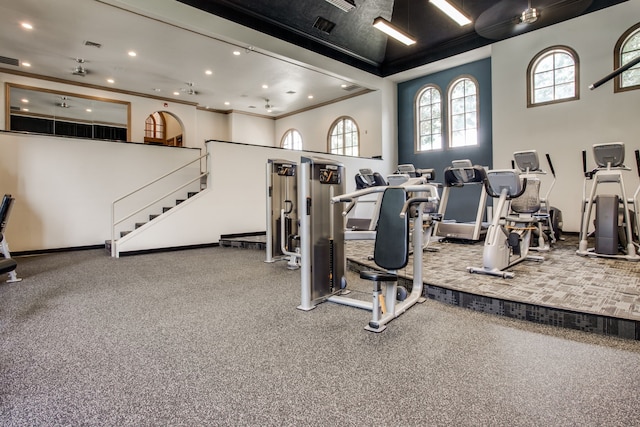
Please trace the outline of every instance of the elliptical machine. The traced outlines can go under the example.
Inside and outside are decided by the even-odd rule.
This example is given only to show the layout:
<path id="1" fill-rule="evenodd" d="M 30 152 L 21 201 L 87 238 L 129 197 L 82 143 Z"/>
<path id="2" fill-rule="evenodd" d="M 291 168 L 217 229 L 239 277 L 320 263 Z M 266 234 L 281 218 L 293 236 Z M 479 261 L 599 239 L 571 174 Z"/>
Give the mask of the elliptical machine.
<path id="1" fill-rule="evenodd" d="M 582 256 L 595 256 L 622 259 L 632 261 L 640 261 L 640 256 L 637 252 L 638 245 L 638 224 L 640 220 L 640 210 L 638 206 L 638 195 L 640 191 L 640 184 L 636 189 L 633 198 L 627 199 L 623 176 L 623 172 L 632 170 L 624 165 L 625 149 L 624 143 L 620 142 L 597 144 L 593 145 L 593 154 L 597 167 L 591 171 L 587 171 L 586 162 L 586 151 L 582 151 L 584 176 L 583 197 L 579 247 L 576 253 Z M 596 194 L 599 184 L 619 184 L 619 194 Z M 595 247 L 588 248 L 589 228 L 594 204 L 596 208 L 593 236 L 595 240 Z M 640 151 L 636 149 L 635 154 L 638 172 L 640 176 Z M 593 181 L 588 198 L 586 190 L 588 181 Z"/>
<path id="2" fill-rule="evenodd" d="M 490 197 L 498 198 L 498 202 L 494 207 L 493 218 L 487 230 L 483 254 L 483 268 L 468 267 L 467 270 L 471 273 L 485 274 L 507 278 L 513 278 L 515 273 L 503 271 L 525 260 L 543 261 L 544 257 L 528 255 L 532 232 L 537 226 L 539 219 L 532 215 L 540 209 L 538 186 L 529 187 L 527 179 L 521 181 L 518 170 L 489 170 L 485 183 L 485 189 Z"/>

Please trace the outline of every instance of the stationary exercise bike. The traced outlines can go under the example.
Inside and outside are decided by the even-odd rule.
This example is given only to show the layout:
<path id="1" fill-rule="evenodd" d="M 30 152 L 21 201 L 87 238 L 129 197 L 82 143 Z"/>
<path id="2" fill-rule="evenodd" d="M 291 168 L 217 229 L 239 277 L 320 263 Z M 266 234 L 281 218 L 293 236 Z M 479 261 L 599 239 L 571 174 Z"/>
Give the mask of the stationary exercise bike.
<path id="1" fill-rule="evenodd" d="M 545 154 L 553 179 L 544 197 L 540 198 L 540 209 L 533 215 L 540 220 L 533 240 L 531 250 L 540 251 L 548 251 L 555 242 L 561 239 L 562 227 L 562 212 L 557 208 L 550 206 L 549 196 L 556 182 L 556 174 L 549 154 Z M 514 152 L 513 166 L 521 171 L 520 178 L 527 178 L 527 185 L 532 192 L 532 186 L 537 186 L 539 193 L 541 185 L 541 181 L 539 177 L 548 173 L 541 169 L 539 159 L 536 150 L 528 150 L 522 151 Z"/>
<path id="2" fill-rule="evenodd" d="M 592 148 L 597 167 L 590 171 L 586 171 L 586 151 L 582 152 L 584 175 L 582 213 L 579 248 L 576 253 L 583 256 L 595 256 L 620 259 L 632 261 L 640 261 L 640 256 L 637 252 L 638 244 L 638 230 L 640 219 L 640 210 L 638 204 L 638 196 L 640 192 L 640 184 L 637 188 L 632 198 L 627 198 L 623 177 L 623 173 L 632 170 L 624 165 L 625 149 L 623 142 L 596 144 Z M 619 194 L 598 194 L 598 188 L 600 184 L 619 184 Z M 590 234 L 591 215 L 595 204 L 594 232 Z M 640 176 L 640 151 L 636 149 L 635 154 L 638 172 Z M 594 237 L 596 247 L 588 248 L 588 237 Z M 591 191 L 588 197 L 586 189 L 588 181 L 592 181 Z"/>
<path id="3" fill-rule="evenodd" d="M 498 202 L 494 207 L 493 219 L 487 230 L 483 254 L 483 268 L 468 267 L 467 270 L 471 273 L 485 274 L 497 276 L 504 278 L 514 278 L 514 273 L 505 270 L 525 260 L 543 261 L 544 257 L 528 255 L 533 230 L 537 228 L 538 219 L 534 215 L 540 208 L 538 186 L 529 187 L 527 178 L 521 180 L 517 170 L 489 170 L 485 183 L 485 189 L 490 197 L 497 198 Z"/>

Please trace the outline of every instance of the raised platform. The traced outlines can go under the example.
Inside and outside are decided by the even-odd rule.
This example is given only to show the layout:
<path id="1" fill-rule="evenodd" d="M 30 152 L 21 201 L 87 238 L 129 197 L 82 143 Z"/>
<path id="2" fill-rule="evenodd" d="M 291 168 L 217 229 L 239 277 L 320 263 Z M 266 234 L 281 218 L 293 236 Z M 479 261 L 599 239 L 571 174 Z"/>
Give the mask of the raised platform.
<path id="1" fill-rule="evenodd" d="M 468 273 L 466 268 L 470 266 L 481 267 L 483 244 L 433 243 L 428 247 L 436 252 L 427 251 L 424 256 L 424 268 L 425 296 L 435 300 L 475 310 L 529 321 L 629 339 L 640 340 L 640 263 L 618 260 L 579 256 L 575 254 L 578 244 L 576 236 L 568 236 L 550 251 L 536 254 L 545 256 L 545 262 L 523 262 L 508 270 L 515 273 L 515 278 L 509 279 Z M 347 241 L 346 249 L 349 268 L 357 271 L 363 268 L 371 268 L 375 265 L 369 258 L 373 251 L 373 241 Z M 263 250 L 264 236 L 251 235 L 238 237 L 228 236 L 223 246 L 244 247 Z M 412 259 L 409 264 L 400 274 L 408 281 L 412 280 Z"/>

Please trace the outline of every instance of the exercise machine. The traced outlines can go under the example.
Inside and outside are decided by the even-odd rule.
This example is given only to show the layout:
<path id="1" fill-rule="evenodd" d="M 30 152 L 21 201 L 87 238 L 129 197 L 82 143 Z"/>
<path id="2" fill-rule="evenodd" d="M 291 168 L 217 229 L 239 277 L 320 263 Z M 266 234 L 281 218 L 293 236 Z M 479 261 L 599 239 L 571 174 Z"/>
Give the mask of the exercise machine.
<path id="1" fill-rule="evenodd" d="M 297 164 L 288 160 L 276 159 L 268 159 L 266 169 L 267 196 L 266 213 L 267 224 L 266 239 L 266 262 L 270 263 L 282 260 L 287 260 L 287 269 L 299 269 L 299 248 L 297 214 Z"/>
<path id="2" fill-rule="evenodd" d="M 640 256 L 637 251 L 638 245 L 638 225 L 640 221 L 640 211 L 638 207 L 638 195 L 640 191 L 640 184 L 637 188 L 632 198 L 627 198 L 623 174 L 632 170 L 624 165 L 625 151 L 624 143 L 620 142 L 593 144 L 593 156 L 597 167 L 591 171 L 587 171 L 586 151 L 582 151 L 584 176 L 583 195 L 581 224 L 577 254 L 583 256 L 595 256 L 622 259 L 632 261 L 640 261 Z M 602 194 L 598 193 L 598 186 L 607 184 L 618 186 L 619 194 Z M 593 237 L 595 241 L 595 247 L 588 248 L 589 230 L 595 204 L 595 215 Z M 640 176 L 640 151 L 636 149 L 635 154 L 638 172 Z M 587 184 L 590 180 L 592 182 L 589 196 L 587 196 Z"/>
<path id="3" fill-rule="evenodd" d="M 301 303 L 297 309 L 308 311 L 327 301 L 370 311 L 372 316 L 365 329 L 375 332 L 382 332 L 388 323 L 418 302 L 424 301 L 422 294 L 422 249 L 424 236 L 432 233 L 439 198 L 437 188 L 430 184 L 403 186 L 384 186 L 372 187 L 367 190 L 383 193 L 375 237 L 374 262 L 384 270 L 373 272 L 363 272 L 362 279 L 374 281 L 374 290 L 370 302 L 350 297 L 345 272 L 346 267 L 344 218 L 339 204 L 352 202 L 351 196 L 344 193 L 345 166 L 331 160 L 303 156 L 300 164 L 298 187 L 300 200 L 305 200 L 305 210 L 300 216 L 301 272 Z M 410 293 L 397 284 L 397 270 L 404 267 L 409 256 L 410 223 L 413 223 L 413 285 Z M 407 194 L 413 194 L 415 198 L 409 198 Z"/>
<path id="4" fill-rule="evenodd" d="M 402 185 L 406 183 L 416 183 L 433 181 L 435 178 L 435 170 L 431 168 L 426 168 L 416 169 L 413 164 L 399 164 L 396 169 L 395 173 L 387 176 L 388 184 L 393 186 Z"/>
<path id="5" fill-rule="evenodd" d="M 483 251 L 483 268 L 467 267 L 470 273 L 486 274 L 506 278 L 514 278 L 514 273 L 505 270 L 525 260 L 544 261 L 544 257 L 528 255 L 532 232 L 537 226 L 538 219 L 534 215 L 540 208 L 538 189 L 536 186 L 529 187 L 527 178 L 521 180 L 517 170 L 489 170 L 485 183 L 485 189 L 490 197 L 499 199 L 494 207 L 492 220 L 487 230 Z"/>
<path id="6" fill-rule="evenodd" d="M 562 227 L 562 212 L 557 208 L 550 206 L 549 196 L 556 182 L 556 174 L 549 154 L 545 155 L 553 178 L 549 187 L 544 196 L 540 198 L 540 210 L 534 214 L 539 220 L 535 238 L 531 240 L 534 245 L 530 250 L 544 251 L 548 251 L 551 245 L 561 239 Z M 548 173 L 540 168 L 539 158 L 536 150 L 528 150 L 522 151 L 514 152 L 514 168 L 519 169 L 521 178 L 527 179 L 527 186 L 538 186 L 540 192 L 541 184 L 540 176 L 546 175 Z"/>
<path id="7" fill-rule="evenodd" d="M 0 259 L 0 274 L 8 273 L 8 278 L 6 282 L 10 283 L 19 282 L 23 279 L 17 277 L 16 269 L 18 264 L 11 258 L 8 242 L 5 236 L 5 231 L 10 213 L 12 209 L 15 199 L 9 194 L 5 194 L 0 205 L 0 254 L 2 254 L 5 259 Z"/>
<path id="8" fill-rule="evenodd" d="M 348 209 L 345 213 L 347 217 L 346 228 L 352 231 L 365 231 L 375 230 L 378 219 L 379 206 L 382 193 L 376 192 L 369 196 L 365 193 L 362 197 L 358 197 L 349 205 Z M 356 191 L 363 190 L 379 186 L 383 187 L 388 185 L 380 173 L 374 172 L 370 169 L 360 169 L 357 175 L 355 175 Z"/>
<path id="9" fill-rule="evenodd" d="M 442 221 L 436 224 L 436 228 L 435 235 L 445 240 L 455 240 L 471 242 L 476 242 L 484 239 L 487 228 L 487 223 L 483 222 L 487 198 L 487 193 L 483 188 L 486 177 L 486 171 L 484 167 L 472 164 L 471 160 L 466 159 L 462 160 L 453 160 L 452 165 L 444 169 L 444 187 L 438 213 L 442 216 Z M 475 196 L 468 189 L 475 186 L 480 188 L 474 222 L 459 222 L 448 217 L 446 212 L 450 196 L 453 189 L 460 190 L 466 187 L 464 194 L 458 193 L 466 197 L 470 197 Z"/>

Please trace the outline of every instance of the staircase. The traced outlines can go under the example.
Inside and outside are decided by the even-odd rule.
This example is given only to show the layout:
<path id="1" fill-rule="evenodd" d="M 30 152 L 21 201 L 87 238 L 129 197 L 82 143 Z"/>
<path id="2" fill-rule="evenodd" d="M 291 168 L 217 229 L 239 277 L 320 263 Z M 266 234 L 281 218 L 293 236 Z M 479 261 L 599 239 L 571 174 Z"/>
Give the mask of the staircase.
<path id="1" fill-rule="evenodd" d="M 145 231 L 145 225 L 157 220 L 171 211 L 187 200 L 195 196 L 207 187 L 208 169 L 208 153 L 161 176 L 131 192 L 115 200 L 112 204 L 111 239 L 105 241 L 105 247 L 112 257 L 119 257 L 118 242 L 125 237 L 133 237 L 132 233 L 139 234 Z M 200 163 L 200 167 L 186 168 L 196 162 Z M 121 214 L 122 210 L 130 212 L 126 214 Z M 202 166 L 203 162 L 206 165 L 202 173 Z M 130 220 L 129 227 L 124 223 Z M 171 199 L 177 195 L 178 199 Z"/>

